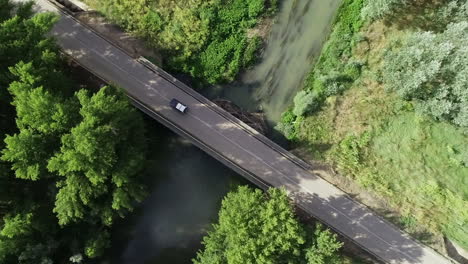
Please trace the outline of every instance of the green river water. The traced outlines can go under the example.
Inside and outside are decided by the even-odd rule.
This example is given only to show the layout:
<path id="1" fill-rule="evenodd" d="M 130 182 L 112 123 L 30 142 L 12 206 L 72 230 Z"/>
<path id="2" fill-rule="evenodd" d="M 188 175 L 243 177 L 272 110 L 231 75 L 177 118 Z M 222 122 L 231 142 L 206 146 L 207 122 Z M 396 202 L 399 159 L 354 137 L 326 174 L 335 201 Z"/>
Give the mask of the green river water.
<path id="1" fill-rule="evenodd" d="M 186 141 L 161 126 L 155 126 L 163 131 L 157 151 L 162 153 L 155 163 L 154 178 L 164 175 L 162 179 L 150 184 L 151 194 L 134 215 L 127 220 L 126 229 L 131 226 L 131 230 L 126 230 L 128 241 L 117 242 L 116 262 L 123 264 L 175 264 L 190 263 L 200 245 L 201 238 L 216 219 L 222 197 L 228 192 L 232 185 L 245 182 L 241 177 Z M 293 97 L 300 87 L 313 62 L 320 50 L 329 30 L 330 24 L 341 0 L 296 0 L 294 1 L 284 1 L 278 13 L 265 49 L 257 65 L 242 74 L 238 81 L 233 84 L 217 87 L 207 92 L 208 97 L 225 97 L 245 109 L 253 111 L 263 109 L 268 120 L 274 124 L 291 102 Z"/>

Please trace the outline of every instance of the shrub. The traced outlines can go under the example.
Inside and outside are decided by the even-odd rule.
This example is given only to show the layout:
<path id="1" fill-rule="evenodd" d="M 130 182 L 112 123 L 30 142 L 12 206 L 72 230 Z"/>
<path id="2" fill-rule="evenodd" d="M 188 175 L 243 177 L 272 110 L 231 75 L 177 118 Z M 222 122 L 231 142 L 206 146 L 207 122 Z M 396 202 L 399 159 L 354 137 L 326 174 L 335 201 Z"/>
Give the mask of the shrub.
<path id="1" fill-rule="evenodd" d="M 438 21 L 436 22 L 447 24 L 451 22 L 458 22 L 465 21 L 468 16 L 468 1 L 466 0 L 453 0 L 448 3 L 442 7 L 437 9 L 436 12 L 437 12 L 435 16 L 436 17 Z"/>
<path id="2" fill-rule="evenodd" d="M 297 136 L 296 128 L 295 123 L 297 118 L 292 111 L 292 109 L 289 109 L 289 110 L 283 113 L 282 113 L 280 122 L 276 125 L 275 129 L 279 131 L 289 140 L 294 140 Z"/>
<path id="3" fill-rule="evenodd" d="M 237 35 L 233 35 L 224 40 L 218 40 L 211 42 L 205 50 L 197 57 L 194 60 L 187 62 L 186 67 L 190 69 L 191 76 L 197 76 L 212 84 L 225 80 L 232 80 L 243 65 L 243 52 L 247 45 L 247 40 L 245 36 L 238 34 Z"/>
<path id="4" fill-rule="evenodd" d="M 366 132 L 359 136 L 349 135 L 340 142 L 338 146 L 333 155 L 338 163 L 340 167 L 348 172 L 353 172 L 362 166 L 363 154 L 363 150 L 367 145 L 370 141 L 370 133 Z"/>
<path id="5" fill-rule="evenodd" d="M 180 71 L 188 73 L 194 77 L 199 84 L 206 83 L 215 83 L 233 80 L 242 67 L 248 66 L 254 59 L 255 52 L 261 42 L 257 38 L 247 41 L 246 30 L 254 26 L 261 15 L 276 9 L 276 0 L 208 0 L 179 1 L 163 0 L 104 0 L 92 2 L 108 17 L 128 30 L 134 31 L 149 41 L 150 45 L 164 52 L 168 67 L 175 71 Z"/>
<path id="6" fill-rule="evenodd" d="M 450 24 L 445 31 L 440 33 L 424 32 L 417 32 L 410 35 L 388 52 L 384 59 L 383 77 L 386 88 L 392 91 L 396 91 L 400 96 L 408 100 L 414 99 L 419 102 L 419 108 L 439 120 L 447 120 L 459 126 L 468 127 L 468 68 L 466 39 L 468 38 L 468 22 L 461 22 Z"/>
<path id="7" fill-rule="evenodd" d="M 331 34 L 328 40 L 324 45 L 322 52 L 317 62 L 312 70 L 307 77 L 304 84 L 304 91 L 300 91 L 294 99 L 293 113 L 298 116 L 304 115 L 320 108 L 326 97 L 340 93 L 346 89 L 360 76 L 362 63 L 354 62 L 350 62 L 352 48 L 356 41 L 360 37 L 358 33 L 363 24 L 363 21 L 359 14 L 366 0 L 345 0 L 340 8 Z"/>
<path id="8" fill-rule="evenodd" d="M 247 67 L 251 65 L 255 62 L 256 54 L 255 54 L 261 45 L 262 41 L 261 37 L 256 36 L 250 39 L 249 39 L 243 55 L 242 64 L 243 67 Z"/>
<path id="9" fill-rule="evenodd" d="M 248 0 L 248 13 L 249 17 L 254 18 L 258 16 L 264 12 L 265 5 L 265 1 L 263 0 Z"/>
<path id="10" fill-rule="evenodd" d="M 344 75 L 348 77 L 350 81 L 355 80 L 359 78 L 361 74 L 361 70 L 363 65 L 361 62 L 355 61 L 350 61 L 345 67 L 344 71 Z"/>
<path id="11" fill-rule="evenodd" d="M 409 0 L 371 0 L 373 1 L 368 1 L 366 5 L 362 10 L 361 15 L 365 20 L 373 20 L 382 18 L 390 14 L 398 7 L 399 7 L 403 6 L 409 2 Z"/>
<path id="12" fill-rule="evenodd" d="M 294 101 L 294 106 L 293 111 L 294 115 L 298 116 L 302 116 L 306 114 L 307 112 L 315 110 L 319 105 L 321 100 L 320 94 L 318 92 L 314 91 L 309 92 L 305 91 L 301 91 L 295 96 Z"/>

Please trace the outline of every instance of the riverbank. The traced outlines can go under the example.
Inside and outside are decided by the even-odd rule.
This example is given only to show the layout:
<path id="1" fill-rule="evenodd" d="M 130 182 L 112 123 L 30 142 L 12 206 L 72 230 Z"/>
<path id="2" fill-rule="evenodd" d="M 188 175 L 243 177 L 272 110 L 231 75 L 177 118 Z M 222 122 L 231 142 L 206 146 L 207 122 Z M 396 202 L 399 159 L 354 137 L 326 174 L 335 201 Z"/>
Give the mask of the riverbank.
<path id="1" fill-rule="evenodd" d="M 142 174 L 148 195 L 142 203 L 136 204 L 133 212 L 124 218 L 117 219 L 111 230 L 109 247 L 99 261 L 113 263 L 130 264 L 143 263 L 165 263 L 182 264 L 189 263 L 201 246 L 200 241 L 215 220 L 219 209 L 221 199 L 233 188 L 239 185 L 249 184 L 246 180 L 199 149 L 186 140 L 178 136 L 158 122 L 140 112 L 145 123 L 146 142 L 148 153 Z M 69 66 L 66 70 L 74 80 L 80 80 L 80 84 L 93 91 L 98 91 L 104 82 L 66 57 Z"/>
<path id="2" fill-rule="evenodd" d="M 463 129 L 445 121 L 437 121 L 418 110 L 419 102 L 405 100 L 396 94 L 385 89 L 385 83 L 382 77 L 386 51 L 394 47 L 397 41 L 403 42 L 406 36 L 422 28 L 428 30 L 429 20 L 424 15 L 437 22 L 437 13 L 431 5 L 408 8 L 410 13 L 392 13 L 392 18 L 398 18 L 393 22 L 383 19 L 366 22 L 360 12 L 367 2 L 359 0 L 350 0 L 344 2 L 336 21 L 334 29 L 322 52 L 321 56 L 305 82 L 304 89 L 295 99 L 294 106 L 284 114 L 279 128 L 293 143 L 296 154 L 309 161 L 329 167 L 322 176 L 386 217 L 421 241 L 431 246 L 443 254 L 447 254 L 446 243 L 448 239 L 466 247 L 468 219 L 466 212 L 468 202 L 466 177 L 468 170 L 462 157 L 467 155 L 466 150 L 468 139 Z M 420 20 L 410 19 L 420 15 Z"/>
<path id="3" fill-rule="evenodd" d="M 213 87 L 208 96 L 212 98 L 221 97 L 232 101 L 244 109 L 253 112 L 260 110 L 264 112 L 267 119 L 273 126 L 279 121 L 281 113 L 287 108 L 295 94 L 300 88 L 311 64 L 319 57 L 323 44 L 330 32 L 331 25 L 340 4 L 341 0 L 320 1 L 316 0 L 299 0 L 295 1 L 282 1 L 275 17 L 275 22 L 269 35 L 265 42 L 265 46 L 258 58 L 258 62 L 242 73 L 233 83 Z"/>
<path id="4" fill-rule="evenodd" d="M 172 1 L 122 1 L 108 0 L 102 1 L 89 0 L 84 1 L 95 9 L 101 12 L 110 20 L 118 24 L 126 30 L 135 34 L 146 40 L 149 45 L 162 55 L 164 68 L 174 73 L 183 73 L 192 76 L 195 87 L 201 87 L 205 85 L 233 81 L 241 69 L 245 69 L 255 61 L 255 55 L 262 43 L 261 37 L 263 33 L 259 30 L 251 30 L 265 17 L 272 16 L 277 10 L 277 0 L 248 0 L 235 0 L 227 2 L 217 1 L 193 1 L 189 3 Z"/>

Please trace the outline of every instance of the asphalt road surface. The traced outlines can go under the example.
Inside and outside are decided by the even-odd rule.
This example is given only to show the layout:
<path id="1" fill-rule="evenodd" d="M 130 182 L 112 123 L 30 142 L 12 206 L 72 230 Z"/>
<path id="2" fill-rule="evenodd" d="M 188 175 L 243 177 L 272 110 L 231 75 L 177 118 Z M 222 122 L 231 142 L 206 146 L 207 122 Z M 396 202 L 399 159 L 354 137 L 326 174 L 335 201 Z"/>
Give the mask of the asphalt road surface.
<path id="1" fill-rule="evenodd" d="M 185 87 L 170 77 L 155 73 L 127 54 L 73 19 L 70 15 L 61 12 L 46 0 L 37 0 L 38 10 L 55 12 L 60 15 L 60 19 L 52 31 L 63 51 L 74 58 L 77 62 L 97 75 L 125 89 L 144 111 L 191 140 L 197 145 L 219 160 L 265 188 L 262 183 L 277 187 L 284 187 L 299 206 L 343 235 L 351 239 L 363 248 L 383 261 L 389 263 L 438 264 L 451 263 L 451 261 L 412 239 L 393 225 L 384 220 L 375 213 L 352 199 L 343 192 L 321 178 L 310 173 L 298 159 L 277 146 L 269 140 L 248 128 L 241 122 L 209 103 L 206 99 Z M 186 114 L 179 113 L 169 106 L 169 102 L 173 97 L 187 105 L 189 110 Z"/>

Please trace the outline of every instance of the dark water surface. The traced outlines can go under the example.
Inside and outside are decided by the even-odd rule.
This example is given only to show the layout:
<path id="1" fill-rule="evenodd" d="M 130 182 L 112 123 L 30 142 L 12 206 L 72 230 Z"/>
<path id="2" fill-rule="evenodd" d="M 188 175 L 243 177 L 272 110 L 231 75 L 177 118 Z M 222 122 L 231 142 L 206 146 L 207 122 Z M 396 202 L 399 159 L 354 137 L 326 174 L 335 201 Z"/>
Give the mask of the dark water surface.
<path id="1" fill-rule="evenodd" d="M 200 245 L 201 238 L 212 223 L 216 221 L 221 199 L 229 191 L 230 185 L 242 181 L 241 177 L 185 140 L 169 132 L 161 142 L 156 151 L 163 152 L 155 163 L 154 178 L 161 178 L 150 186 L 151 194 L 144 202 L 139 214 L 129 221 L 130 238 L 119 261 L 122 264 L 167 263 L 181 264 L 190 263 Z M 130 222 L 135 222 L 134 227 Z"/>
<path id="2" fill-rule="evenodd" d="M 123 252 L 119 252 L 120 257 L 118 262 L 122 264 L 181 264 L 190 263 L 200 245 L 201 238 L 212 223 L 216 221 L 221 199 L 229 191 L 231 184 L 244 181 L 241 177 L 186 141 L 167 131 L 155 151 L 161 152 L 160 157 L 155 161 L 154 178 L 162 178 L 149 186 L 152 193 L 143 204 L 139 211 L 127 220 L 127 233 L 130 233 L 130 241 L 122 243 Z M 322 44 L 328 33 L 331 22 L 341 0 L 284 0 L 278 15 L 260 62 L 250 70 L 243 74 L 240 81 L 236 84 L 222 87 L 215 87 L 210 91 L 211 97 L 225 97 L 247 110 L 264 110 L 270 122 L 276 123 L 282 113 L 291 102 L 309 70 L 314 59 L 320 51 Z"/>
<path id="3" fill-rule="evenodd" d="M 254 111 L 262 109 L 271 123 L 275 123 L 279 120 L 281 115 L 291 103 L 294 96 L 302 86 L 304 79 L 311 68 L 314 61 L 320 53 L 324 41 L 329 34 L 331 22 L 342 0 L 285 0 L 276 19 L 260 62 L 241 76 L 240 81 L 234 84 L 216 87 L 212 94 L 229 99 L 246 110 Z"/>

